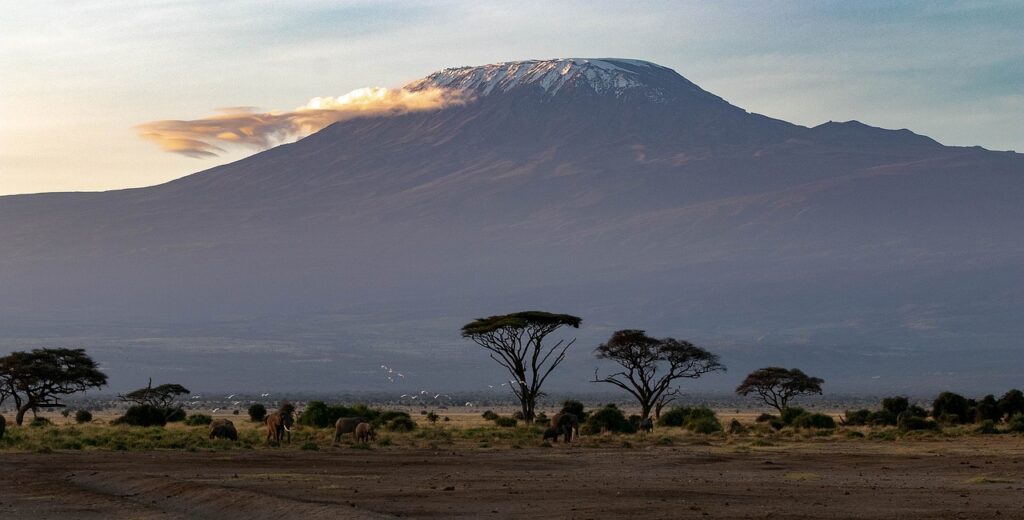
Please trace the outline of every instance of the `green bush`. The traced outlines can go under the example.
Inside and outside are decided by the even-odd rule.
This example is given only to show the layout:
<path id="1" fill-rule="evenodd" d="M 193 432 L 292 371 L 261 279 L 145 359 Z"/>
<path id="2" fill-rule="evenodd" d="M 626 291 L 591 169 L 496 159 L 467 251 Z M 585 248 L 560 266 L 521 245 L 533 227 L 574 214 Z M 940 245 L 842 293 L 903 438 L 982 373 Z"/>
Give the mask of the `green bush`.
<path id="1" fill-rule="evenodd" d="M 1012 389 L 1002 396 L 999 400 L 999 407 L 1000 411 L 1008 420 L 1014 416 L 1020 414 L 1024 414 L 1024 393 L 1017 389 Z"/>
<path id="2" fill-rule="evenodd" d="M 803 408 L 793 406 L 795 407 L 787 407 L 783 409 L 781 413 L 780 418 L 784 424 L 788 425 L 792 425 L 795 420 L 799 417 L 807 414 L 808 412 Z"/>
<path id="3" fill-rule="evenodd" d="M 78 410 L 75 415 L 75 421 L 80 424 L 87 423 L 91 422 L 93 418 L 92 414 L 87 410 Z"/>
<path id="4" fill-rule="evenodd" d="M 167 415 L 166 410 L 158 407 L 146 404 L 148 405 L 135 405 L 130 407 L 123 416 L 113 421 L 112 424 L 120 424 L 145 427 L 152 426 L 164 426 L 167 422 Z"/>
<path id="5" fill-rule="evenodd" d="M 892 426 L 896 425 L 898 421 L 898 417 L 888 410 L 883 409 L 883 410 L 876 411 L 871 413 L 868 419 L 868 424 L 874 426 Z"/>
<path id="6" fill-rule="evenodd" d="M 482 414 L 482 418 L 492 421 L 497 419 L 500 416 L 491 410 L 487 410 Z"/>
<path id="7" fill-rule="evenodd" d="M 589 412 L 585 411 L 585 407 L 582 402 L 575 400 L 567 400 L 563 402 L 562 407 L 559 413 L 570 413 L 577 417 L 581 422 L 586 421 L 589 415 Z"/>
<path id="8" fill-rule="evenodd" d="M 359 404 L 349 407 L 341 405 L 328 405 L 321 401 L 310 401 L 297 422 L 302 425 L 322 428 L 333 427 L 338 419 L 344 417 L 362 417 L 375 424 L 381 424 L 380 417 L 383 413 L 379 410 L 371 409 L 364 404 Z"/>
<path id="9" fill-rule="evenodd" d="M 940 430 L 939 423 L 924 417 L 914 416 L 905 416 L 902 422 L 899 426 L 900 431 L 906 432 L 911 431 L 929 430 L 936 431 Z"/>
<path id="10" fill-rule="evenodd" d="M 981 401 L 976 404 L 974 422 L 982 422 L 989 421 L 996 423 L 1001 421 L 1003 414 L 1000 409 L 999 404 L 993 395 L 989 394 L 984 397 Z"/>
<path id="11" fill-rule="evenodd" d="M 170 423 L 173 422 L 179 422 L 183 421 L 187 418 L 187 414 L 183 408 L 179 407 L 175 408 L 170 408 L 164 410 L 166 417 L 166 422 Z"/>
<path id="12" fill-rule="evenodd" d="M 863 426 L 869 424 L 870 417 L 872 412 L 866 409 L 862 409 L 854 411 L 847 410 L 844 414 L 844 424 L 850 426 Z"/>
<path id="13" fill-rule="evenodd" d="M 896 397 L 884 398 L 882 401 L 882 409 L 890 413 L 893 417 L 897 417 L 902 413 L 907 410 L 910 405 L 908 397 L 898 396 Z"/>
<path id="14" fill-rule="evenodd" d="M 1024 433 L 1024 413 L 1019 413 L 1010 417 L 1007 423 L 1007 431 L 1011 432 Z"/>
<path id="15" fill-rule="evenodd" d="M 758 423 L 771 422 L 778 419 L 778 417 L 774 415 L 767 413 L 761 413 L 754 421 Z"/>
<path id="16" fill-rule="evenodd" d="M 385 428 L 389 431 L 396 432 L 409 432 L 415 430 L 417 424 L 407 415 L 399 416 L 392 419 L 385 424 Z"/>
<path id="17" fill-rule="evenodd" d="M 431 411 L 427 414 L 426 415 L 426 419 L 433 424 L 437 424 L 435 423 L 441 418 L 435 412 Z"/>
<path id="18" fill-rule="evenodd" d="M 675 407 L 662 414 L 658 421 L 658 426 L 666 426 L 689 427 L 692 422 L 702 419 L 713 419 L 717 421 L 717 417 L 713 411 L 706 407 Z"/>
<path id="19" fill-rule="evenodd" d="M 722 427 L 719 421 L 714 417 L 698 417 L 688 422 L 687 426 L 692 432 L 703 434 L 709 434 L 722 431 Z"/>
<path id="20" fill-rule="evenodd" d="M 959 424 L 968 423 L 973 420 L 973 415 L 970 403 L 966 398 L 957 394 L 950 392 L 943 392 L 933 401 L 932 416 L 938 420 L 953 424 Z"/>
<path id="21" fill-rule="evenodd" d="M 39 428 L 44 427 L 53 426 L 53 423 L 48 419 L 44 417 L 35 417 L 29 422 L 29 427 L 35 428 Z"/>
<path id="22" fill-rule="evenodd" d="M 500 427 L 515 427 L 518 421 L 513 417 L 499 416 L 494 419 L 495 424 Z"/>
<path id="23" fill-rule="evenodd" d="M 794 419 L 792 425 L 799 428 L 828 429 L 835 429 L 836 425 L 834 419 L 829 415 L 818 413 L 806 413 Z"/>
<path id="24" fill-rule="evenodd" d="M 995 434 L 999 432 L 995 425 L 994 421 L 990 420 L 983 420 L 975 430 L 976 433 L 985 434 Z"/>
<path id="25" fill-rule="evenodd" d="M 590 434 L 595 434 L 603 431 L 607 431 L 619 433 L 634 433 L 635 429 L 621 411 L 613 404 L 609 404 L 604 407 L 596 411 L 592 412 L 584 424 L 583 428 Z"/>
<path id="26" fill-rule="evenodd" d="M 191 426 L 209 425 L 212 421 L 212 417 L 208 415 L 202 414 L 195 414 L 188 416 L 184 422 L 186 425 Z"/>
<path id="27" fill-rule="evenodd" d="M 263 404 L 256 403 L 250 406 L 247 411 L 251 422 L 264 422 L 267 414 L 267 410 Z"/>
<path id="28" fill-rule="evenodd" d="M 735 418 L 730 421 L 729 427 L 729 434 L 743 434 L 747 433 L 747 428 Z"/>

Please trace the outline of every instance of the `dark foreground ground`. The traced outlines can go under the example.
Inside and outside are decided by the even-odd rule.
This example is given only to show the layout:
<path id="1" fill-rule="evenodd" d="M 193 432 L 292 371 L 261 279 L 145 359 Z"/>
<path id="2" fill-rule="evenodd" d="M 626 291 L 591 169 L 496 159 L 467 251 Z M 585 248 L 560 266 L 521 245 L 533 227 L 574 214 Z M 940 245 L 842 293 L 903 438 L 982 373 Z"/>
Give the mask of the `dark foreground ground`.
<path id="1" fill-rule="evenodd" d="M 217 452 L 128 452 L 0 453 L 0 519 L 43 518 L 353 518 L 758 518 L 955 519 L 1024 518 L 1024 437 L 997 436 L 940 441 L 856 442 L 796 442 L 767 446 L 708 445 L 610 449 L 567 447 L 489 450 L 343 449 L 320 452 L 265 449 Z"/>

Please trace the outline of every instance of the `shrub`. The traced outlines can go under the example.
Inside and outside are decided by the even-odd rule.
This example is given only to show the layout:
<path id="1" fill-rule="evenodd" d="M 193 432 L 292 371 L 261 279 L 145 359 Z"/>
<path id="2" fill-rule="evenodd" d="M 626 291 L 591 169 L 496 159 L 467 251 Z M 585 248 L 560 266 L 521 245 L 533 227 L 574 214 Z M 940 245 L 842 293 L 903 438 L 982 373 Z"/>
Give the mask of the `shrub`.
<path id="1" fill-rule="evenodd" d="M 500 427 L 515 427 L 518 421 L 513 417 L 498 416 L 494 420 L 495 424 Z"/>
<path id="2" fill-rule="evenodd" d="M 829 415 L 818 413 L 812 413 L 799 416 L 792 422 L 793 426 L 800 428 L 829 429 L 830 430 L 836 427 L 834 419 Z"/>
<path id="3" fill-rule="evenodd" d="M 544 424 L 549 422 L 549 418 L 547 416 L 544 412 L 541 412 L 536 415 L 535 420 L 536 423 Z"/>
<path id="4" fill-rule="evenodd" d="M 499 417 L 496 413 L 490 410 L 486 410 L 482 415 L 482 418 L 493 421 Z"/>
<path id="5" fill-rule="evenodd" d="M 395 420 L 400 418 L 409 420 L 414 425 L 416 424 L 411 421 L 411 417 L 408 413 L 401 411 L 383 411 L 371 422 L 376 426 L 386 425 Z"/>
<path id="6" fill-rule="evenodd" d="M 385 426 L 388 431 L 397 432 L 409 432 L 415 430 L 416 426 L 415 422 L 407 415 L 396 417 L 387 422 Z"/>
<path id="7" fill-rule="evenodd" d="M 690 421 L 687 426 L 692 432 L 703 434 L 709 434 L 722 431 L 722 427 L 719 421 L 714 417 L 699 417 Z"/>
<path id="8" fill-rule="evenodd" d="M 609 404 L 604 407 L 590 414 L 587 420 L 584 424 L 584 428 L 589 433 L 594 434 L 606 431 L 620 433 L 634 433 L 635 430 L 623 413 L 613 404 Z"/>
<path id="9" fill-rule="evenodd" d="M 91 413 L 87 410 L 78 410 L 75 415 L 75 421 L 80 424 L 84 423 L 88 423 L 92 421 L 93 417 Z"/>
<path id="10" fill-rule="evenodd" d="M 904 432 L 910 431 L 929 430 L 936 431 L 940 430 L 939 423 L 924 417 L 903 415 L 904 417 L 899 427 L 900 430 Z"/>
<path id="11" fill-rule="evenodd" d="M 770 422 L 779 418 L 774 415 L 767 413 L 761 413 L 755 420 L 756 423 Z"/>
<path id="12" fill-rule="evenodd" d="M 898 420 L 898 416 L 894 415 L 888 410 L 883 409 L 878 411 L 873 412 L 869 415 L 867 423 L 874 426 L 893 426 L 897 424 Z"/>
<path id="13" fill-rule="evenodd" d="M 795 407 L 787 407 L 782 410 L 780 417 L 783 423 L 787 425 L 791 425 L 797 418 L 807 414 L 808 412 L 803 408 L 793 406 Z"/>
<path id="14" fill-rule="evenodd" d="M 175 408 L 162 409 L 166 418 L 166 422 L 179 422 L 183 421 L 188 417 L 184 409 L 180 407 Z"/>
<path id="15" fill-rule="evenodd" d="M 994 423 L 999 422 L 1002 418 L 1003 414 L 1000 409 L 999 404 L 993 395 L 989 394 L 984 397 L 975 407 L 975 414 L 974 418 L 975 422 L 980 422 L 989 421 Z"/>
<path id="16" fill-rule="evenodd" d="M 426 415 L 426 419 L 433 424 L 436 424 L 440 417 L 434 412 L 432 411 L 427 414 Z"/>
<path id="17" fill-rule="evenodd" d="M 310 401 L 305 410 L 298 419 L 299 424 L 321 428 L 332 427 L 340 417 L 363 417 L 374 424 L 380 424 L 381 411 L 369 408 L 363 404 L 358 404 L 351 407 L 340 405 L 328 405 L 321 401 Z"/>
<path id="18" fill-rule="evenodd" d="M 1005 394 L 1000 398 L 998 403 L 1000 411 L 1008 420 L 1014 416 L 1020 414 L 1024 414 L 1024 393 L 1017 389 L 1012 389 Z"/>
<path id="19" fill-rule="evenodd" d="M 690 424 L 695 421 L 709 418 L 717 421 L 717 417 L 713 411 L 705 407 L 675 407 L 662 414 L 658 421 L 658 426 L 669 426 L 690 427 Z"/>
<path id="20" fill-rule="evenodd" d="M 730 421 L 729 427 L 729 434 L 743 434 L 747 433 L 747 428 L 735 418 Z"/>
<path id="21" fill-rule="evenodd" d="M 968 400 L 962 396 L 951 392 L 943 392 L 933 401 L 932 414 L 933 417 L 942 421 L 954 424 L 961 423 L 969 423 L 972 419 L 971 407 Z"/>
<path id="22" fill-rule="evenodd" d="M 995 425 L 994 421 L 990 420 L 983 420 L 980 424 L 975 430 L 976 433 L 985 434 L 994 434 L 999 433 Z"/>
<path id="23" fill-rule="evenodd" d="M 512 414 L 512 418 L 516 419 L 518 421 L 524 420 L 525 416 L 522 411 L 517 411 Z"/>
<path id="24" fill-rule="evenodd" d="M 908 397 L 898 396 L 896 397 L 884 398 L 882 401 L 882 409 L 890 413 L 893 417 L 897 417 L 906 410 L 910 406 Z"/>
<path id="25" fill-rule="evenodd" d="M 123 424 L 131 426 L 141 426 L 145 427 L 152 426 L 164 426 L 167 422 L 167 417 L 166 410 L 159 408 L 155 406 L 146 404 L 147 405 L 134 405 L 129 408 L 123 416 L 113 421 L 112 424 Z"/>
<path id="26" fill-rule="evenodd" d="M 184 422 L 186 425 L 191 426 L 209 425 L 212 421 L 212 417 L 208 415 L 202 414 L 195 414 L 188 416 Z"/>
<path id="27" fill-rule="evenodd" d="M 844 424 L 850 426 L 861 426 L 869 424 L 870 417 L 872 412 L 866 409 L 862 409 L 854 411 L 847 410 L 844 414 Z"/>
<path id="28" fill-rule="evenodd" d="M 582 402 L 575 400 L 565 400 L 559 413 L 569 413 L 575 415 L 581 422 L 586 420 L 590 414 L 585 411 L 585 407 Z"/>
<path id="29" fill-rule="evenodd" d="M 35 417 L 29 422 L 29 427 L 36 428 L 47 427 L 53 425 L 51 421 L 44 417 Z"/>
<path id="30" fill-rule="evenodd" d="M 1007 431 L 1012 432 L 1024 433 L 1024 413 L 1019 413 L 1010 417 L 1007 422 Z"/>
<path id="31" fill-rule="evenodd" d="M 263 404 L 256 403 L 250 406 L 247 411 L 250 421 L 255 422 L 264 422 L 267 414 L 267 410 Z"/>

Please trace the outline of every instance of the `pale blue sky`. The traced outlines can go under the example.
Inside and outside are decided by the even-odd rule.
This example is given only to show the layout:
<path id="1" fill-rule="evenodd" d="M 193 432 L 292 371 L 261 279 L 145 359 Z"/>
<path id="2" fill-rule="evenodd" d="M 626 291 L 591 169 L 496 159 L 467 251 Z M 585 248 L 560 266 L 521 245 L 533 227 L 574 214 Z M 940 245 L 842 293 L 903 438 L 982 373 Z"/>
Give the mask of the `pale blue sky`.
<path id="1" fill-rule="evenodd" d="M 252 151 L 240 151 L 213 159 L 195 159 L 167 153 L 139 138 L 133 126 L 152 120 L 200 118 L 221 107 L 256 106 L 265 109 L 294 109 L 316 96 L 336 96 L 364 86 L 398 86 L 443 67 L 549 57 L 620 57 L 646 59 L 666 66 L 742 108 L 805 125 L 852 119 L 887 128 L 909 128 L 950 145 L 979 145 L 996 150 L 1024 150 L 1024 9 L 1021 2 L 417 2 L 373 2 L 113 1 L 35 2 L 0 0 L 0 194 L 64 190 L 99 190 L 155 184 L 242 157 Z"/>

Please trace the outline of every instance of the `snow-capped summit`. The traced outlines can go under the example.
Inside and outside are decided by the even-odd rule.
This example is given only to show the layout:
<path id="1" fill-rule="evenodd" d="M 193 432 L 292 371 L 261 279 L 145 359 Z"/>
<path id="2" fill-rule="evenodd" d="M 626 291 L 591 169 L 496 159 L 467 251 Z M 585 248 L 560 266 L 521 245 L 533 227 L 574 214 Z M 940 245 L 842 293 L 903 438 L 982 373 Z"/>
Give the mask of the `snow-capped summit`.
<path id="1" fill-rule="evenodd" d="M 419 90 L 430 87 L 466 90 L 482 97 L 495 93 L 505 93 L 518 89 L 528 89 L 550 96 L 569 90 L 577 91 L 581 89 L 599 94 L 610 94 L 618 96 L 630 91 L 639 91 L 647 98 L 654 101 L 663 101 L 669 97 L 669 91 L 679 87 L 694 92 L 704 92 L 671 69 L 646 61 L 626 59 L 610 59 L 563 58 L 559 59 L 515 61 L 480 66 L 449 68 L 443 69 L 406 86 L 410 90 Z"/>

